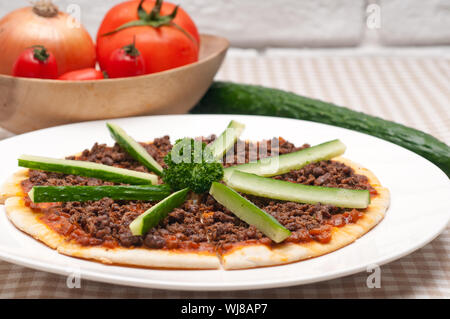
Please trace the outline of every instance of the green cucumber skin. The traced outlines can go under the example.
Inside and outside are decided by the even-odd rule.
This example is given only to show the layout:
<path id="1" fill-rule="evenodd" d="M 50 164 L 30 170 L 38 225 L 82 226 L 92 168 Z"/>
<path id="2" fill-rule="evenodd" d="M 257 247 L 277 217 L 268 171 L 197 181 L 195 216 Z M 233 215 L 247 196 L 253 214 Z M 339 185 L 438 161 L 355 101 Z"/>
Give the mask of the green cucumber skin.
<path id="1" fill-rule="evenodd" d="M 161 201 L 139 216 L 129 225 L 131 231 L 133 235 L 144 235 L 150 229 L 154 227 L 172 211 L 184 202 L 190 189 L 186 188 L 172 194 Z"/>
<path id="2" fill-rule="evenodd" d="M 162 184 L 164 185 L 146 186 L 124 186 L 120 185 L 114 186 L 34 186 L 29 193 L 29 197 L 34 203 L 51 202 L 80 202 L 101 200 L 101 199 L 106 197 L 115 200 L 133 200 L 154 201 L 158 201 L 163 199 L 171 194 L 170 186 Z"/>
<path id="3" fill-rule="evenodd" d="M 120 183 L 142 185 L 156 184 L 158 180 L 157 176 L 149 174 L 114 167 L 96 163 L 71 160 L 62 160 L 50 158 L 22 155 L 18 160 L 18 166 L 33 169 L 45 171 L 61 173 L 96 178 L 103 180 Z M 78 165 L 84 165 L 87 163 L 94 168 L 89 168 L 77 166 Z M 48 163 L 49 160 L 57 163 Z"/>
<path id="4" fill-rule="evenodd" d="M 106 123 L 112 137 L 128 154 L 141 163 L 151 171 L 160 176 L 161 176 L 163 168 L 159 165 L 153 157 L 137 142 L 128 135 L 127 135 L 125 131 L 117 125 L 112 123 Z"/>
<path id="5" fill-rule="evenodd" d="M 274 217 L 262 210 L 232 189 L 218 182 L 213 182 L 213 183 L 209 192 L 214 199 L 235 214 L 239 219 L 243 220 L 249 224 L 254 226 L 278 244 L 291 235 L 291 232 L 278 222 Z"/>
<path id="6" fill-rule="evenodd" d="M 341 155 L 345 152 L 346 146 L 339 140 L 335 140 L 327 142 L 292 153 L 280 155 L 274 159 L 270 157 L 254 162 L 228 167 L 224 171 L 224 179 L 227 180 L 233 171 L 237 170 L 262 176 L 269 177 L 283 174 L 293 170 L 299 169 L 313 162 L 317 162 L 323 160 L 328 160 Z M 274 164 L 274 168 L 270 166 L 269 163 Z"/>
<path id="7" fill-rule="evenodd" d="M 292 118 L 328 124 L 354 130 L 381 138 L 408 149 L 428 159 L 439 167 L 450 177 L 450 147 L 432 136 L 418 130 L 396 123 L 355 111 L 329 103 L 274 89 L 251 85 L 247 85 L 225 82 L 215 82 L 200 102 L 191 112 L 205 114 L 243 114 L 273 116 Z"/>
<path id="8" fill-rule="evenodd" d="M 327 204 L 347 208 L 357 208 L 362 209 L 367 207 L 370 203 L 370 194 L 368 190 L 356 190 L 305 185 L 263 177 L 239 171 L 235 171 L 226 182 L 227 185 L 237 191 L 247 194 L 268 198 L 310 204 Z"/>
<path id="9" fill-rule="evenodd" d="M 227 129 L 213 142 L 207 146 L 211 151 L 213 155 L 216 160 L 221 160 L 228 150 L 232 148 L 242 133 L 245 128 L 245 125 L 236 121 L 232 120 L 227 127 Z M 228 142 L 225 146 L 225 142 Z"/>

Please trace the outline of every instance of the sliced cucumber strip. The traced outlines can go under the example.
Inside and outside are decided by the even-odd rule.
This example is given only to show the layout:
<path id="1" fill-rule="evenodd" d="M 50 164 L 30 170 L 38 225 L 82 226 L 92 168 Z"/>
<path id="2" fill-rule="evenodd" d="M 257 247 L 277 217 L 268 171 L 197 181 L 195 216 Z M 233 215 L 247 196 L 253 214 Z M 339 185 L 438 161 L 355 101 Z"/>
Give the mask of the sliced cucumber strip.
<path id="1" fill-rule="evenodd" d="M 136 218 L 129 226 L 130 229 L 133 235 L 141 235 L 145 234 L 148 230 L 156 226 L 163 219 L 175 208 L 182 204 L 185 200 L 190 189 L 186 188 L 174 193 L 168 197 L 164 199 L 154 206 Z"/>
<path id="2" fill-rule="evenodd" d="M 125 132 L 122 128 L 115 124 L 111 123 L 107 123 L 107 126 L 113 138 L 128 154 L 141 163 L 151 171 L 157 174 L 157 175 L 161 175 L 163 169 L 153 157 L 136 141 Z"/>
<path id="3" fill-rule="evenodd" d="M 106 197 L 116 200 L 133 200 L 158 201 L 163 199 L 171 194 L 171 190 L 169 186 L 164 184 L 162 185 L 124 186 L 120 185 L 114 186 L 34 186 L 28 194 L 30 198 L 34 203 L 51 202 L 82 202 L 99 200 Z"/>
<path id="4" fill-rule="evenodd" d="M 228 179 L 233 171 L 237 170 L 258 175 L 267 177 L 271 176 L 280 175 L 303 167 L 310 163 L 317 162 L 323 160 L 328 160 L 334 157 L 341 155 L 345 152 L 346 146 L 339 140 L 334 140 L 295 152 L 278 156 L 274 156 L 266 158 L 253 162 L 229 167 L 224 170 L 224 180 Z"/>
<path id="5" fill-rule="evenodd" d="M 209 192 L 218 202 L 234 213 L 237 217 L 254 226 L 271 239 L 277 243 L 281 242 L 291 235 L 291 232 L 279 223 L 274 217 L 262 210 L 232 189 L 220 183 L 214 182 Z"/>
<path id="6" fill-rule="evenodd" d="M 368 190 L 357 190 L 338 188 L 323 187 L 306 185 L 273 179 L 239 171 L 234 171 L 226 182 L 227 185 L 240 192 L 257 196 L 281 200 L 311 204 L 321 203 L 333 205 L 338 207 L 353 208 L 366 208 L 370 203 L 370 194 Z"/>
<path id="7" fill-rule="evenodd" d="M 22 155 L 18 160 L 18 165 L 27 168 L 60 173 L 77 175 L 86 177 L 90 177 L 113 182 L 131 184 L 157 184 L 158 180 L 157 176 L 153 174 L 144 173 L 126 169 L 90 162 L 73 160 L 56 159 L 44 157 L 26 155 Z"/>
<path id="8" fill-rule="evenodd" d="M 207 146 L 210 150 L 216 160 L 221 160 L 228 150 L 232 148 L 245 128 L 245 125 L 241 123 L 232 120 L 229 124 L 224 132 L 220 136 Z"/>

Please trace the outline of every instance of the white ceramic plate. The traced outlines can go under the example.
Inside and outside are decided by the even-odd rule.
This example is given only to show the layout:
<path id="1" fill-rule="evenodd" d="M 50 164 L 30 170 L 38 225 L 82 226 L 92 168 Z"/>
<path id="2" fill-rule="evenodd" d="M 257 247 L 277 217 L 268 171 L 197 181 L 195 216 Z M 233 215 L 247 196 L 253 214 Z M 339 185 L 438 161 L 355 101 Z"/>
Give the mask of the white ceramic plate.
<path id="1" fill-rule="evenodd" d="M 340 128 L 310 122 L 279 118 L 248 116 L 181 115 L 142 117 L 113 120 L 138 140 L 145 141 L 168 134 L 174 139 L 189 136 L 197 136 L 221 133 L 231 118 L 247 124 L 242 138 L 256 140 L 281 136 L 298 145 L 308 142 L 312 145 L 338 138 L 347 145 L 346 157 L 372 170 L 384 186 L 390 189 L 392 198 L 390 207 L 383 221 L 371 231 L 354 243 L 335 252 L 316 258 L 287 265 L 247 270 L 157 270 L 105 265 L 61 255 L 16 229 L 8 220 L 2 206 L 0 216 L 0 258 L 10 262 L 41 270 L 66 275 L 77 272 L 85 279 L 133 286 L 185 290 L 230 290 L 280 287 L 322 281 L 363 271 L 373 264 L 382 265 L 406 255 L 430 242 L 446 227 L 450 214 L 450 181 L 442 171 L 425 159 L 405 149 L 377 138 Z M 105 121 L 95 121 L 52 128 L 21 135 L 0 142 L 1 165 L 0 170 L 0 183 L 17 170 L 17 157 L 23 153 L 55 157 L 63 157 L 91 147 L 94 142 L 113 143 L 105 126 Z"/>

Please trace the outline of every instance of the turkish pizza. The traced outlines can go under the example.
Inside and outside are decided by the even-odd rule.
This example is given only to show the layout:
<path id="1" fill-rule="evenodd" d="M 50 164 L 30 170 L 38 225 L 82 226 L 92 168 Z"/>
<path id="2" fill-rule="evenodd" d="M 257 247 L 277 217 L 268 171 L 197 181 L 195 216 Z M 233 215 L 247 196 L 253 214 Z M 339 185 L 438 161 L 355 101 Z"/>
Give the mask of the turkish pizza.
<path id="1" fill-rule="evenodd" d="M 350 244 L 373 228 L 383 219 L 390 202 L 389 192 L 371 171 L 341 156 L 346 147 L 339 139 L 312 146 L 305 144 L 297 146 L 281 137 L 259 141 L 246 141 L 239 139 L 245 125 L 232 120 L 226 130 L 218 136 L 179 139 L 172 144 L 169 136 L 158 137 L 149 143 L 138 143 L 120 127 L 112 123 L 106 124 L 116 145 L 96 144 L 78 154 L 61 159 L 24 155 L 18 159 L 19 166 L 24 167 L 4 183 L 0 190 L 0 202 L 5 204 L 7 217 L 19 229 L 62 254 L 112 264 L 156 268 L 191 269 L 239 269 L 286 264 L 326 254 Z"/>

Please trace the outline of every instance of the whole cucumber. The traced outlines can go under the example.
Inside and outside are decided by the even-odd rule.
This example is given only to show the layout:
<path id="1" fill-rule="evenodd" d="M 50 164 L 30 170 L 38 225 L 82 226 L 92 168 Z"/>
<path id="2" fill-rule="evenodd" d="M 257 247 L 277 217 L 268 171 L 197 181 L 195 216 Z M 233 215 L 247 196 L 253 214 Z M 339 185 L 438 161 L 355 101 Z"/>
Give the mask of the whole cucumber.
<path id="1" fill-rule="evenodd" d="M 215 82 L 199 103 L 191 112 L 203 114 L 243 114 L 285 117 L 311 121 L 342 127 L 372 135 L 404 147 L 428 159 L 439 167 L 450 177 L 450 147 L 432 136 L 421 131 L 396 123 L 355 111 L 329 103 L 283 91 L 259 86 L 239 84 L 227 82 Z"/>

